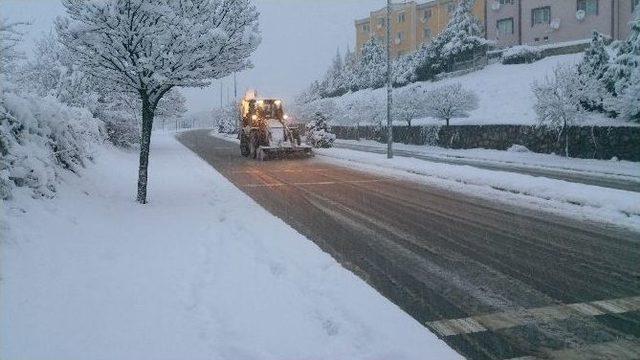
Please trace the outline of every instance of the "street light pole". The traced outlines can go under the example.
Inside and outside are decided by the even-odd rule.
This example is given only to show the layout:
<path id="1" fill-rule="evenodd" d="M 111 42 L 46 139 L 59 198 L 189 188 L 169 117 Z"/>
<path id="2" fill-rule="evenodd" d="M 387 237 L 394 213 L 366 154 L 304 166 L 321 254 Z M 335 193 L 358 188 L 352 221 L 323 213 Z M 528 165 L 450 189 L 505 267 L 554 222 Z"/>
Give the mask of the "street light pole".
<path id="1" fill-rule="evenodd" d="M 393 132 L 392 109 L 392 77 L 391 54 L 391 0 L 387 0 L 386 29 L 386 37 L 387 77 L 387 156 L 389 159 L 393 158 Z"/>
<path id="2" fill-rule="evenodd" d="M 233 73 L 234 87 L 234 103 L 237 102 L 238 95 L 237 94 L 237 79 L 236 72 Z"/>

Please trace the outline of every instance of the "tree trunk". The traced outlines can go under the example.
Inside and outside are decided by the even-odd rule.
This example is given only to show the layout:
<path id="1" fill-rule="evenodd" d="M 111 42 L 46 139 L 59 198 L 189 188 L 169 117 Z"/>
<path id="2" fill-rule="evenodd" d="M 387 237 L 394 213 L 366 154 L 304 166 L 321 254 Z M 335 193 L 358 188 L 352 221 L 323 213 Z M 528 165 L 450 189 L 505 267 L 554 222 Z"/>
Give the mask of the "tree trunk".
<path id="1" fill-rule="evenodd" d="M 137 201 L 142 204 L 147 204 L 147 199 L 148 169 L 151 137 L 154 115 L 154 110 L 147 95 L 141 96 L 142 104 L 142 123 L 140 147 L 139 171 L 138 184 Z"/>
<path id="2" fill-rule="evenodd" d="M 450 121 L 451 120 L 447 118 L 446 121 L 446 126 L 449 127 Z"/>
<path id="3" fill-rule="evenodd" d="M 565 157 L 569 158 L 569 144 L 568 133 L 568 129 L 566 121 L 565 121 L 563 125 L 564 138 L 565 144 Z"/>

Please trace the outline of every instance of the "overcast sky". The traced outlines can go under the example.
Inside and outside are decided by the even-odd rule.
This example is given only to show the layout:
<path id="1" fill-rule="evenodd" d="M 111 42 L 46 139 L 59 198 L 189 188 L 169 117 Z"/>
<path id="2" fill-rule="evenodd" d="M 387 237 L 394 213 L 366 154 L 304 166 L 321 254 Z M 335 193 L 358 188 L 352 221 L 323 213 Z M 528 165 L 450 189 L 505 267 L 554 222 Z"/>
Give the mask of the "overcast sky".
<path id="1" fill-rule="evenodd" d="M 260 12 L 260 25 L 263 41 L 252 58 L 255 68 L 238 75 L 238 96 L 242 96 L 246 88 L 256 88 L 262 96 L 279 97 L 289 101 L 312 81 L 320 77 L 330 63 L 339 47 L 343 52 L 347 47 L 354 47 L 355 40 L 354 19 L 368 16 L 371 10 L 382 7 L 386 0 L 253 0 Z M 53 22 L 56 16 L 64 15 L 64 10 L 59 0 L 0 0 L 0 15 L 12 21 L 25 20 L 32 22 L 24 47 L 28 52 L 31 48 L 35 39 L 52 30 Z M 183 93 L 188 97 L 188 105 L 191 112 L 198 112 L 220 106 L 220 82 L 216 81 L 213 86 L 205 89 L 184 89 Z M 233 81 L 228 78 L 223 80 L 223 101 L 226 101 L 228 87 L 230 96 L 233 97 Z"/>

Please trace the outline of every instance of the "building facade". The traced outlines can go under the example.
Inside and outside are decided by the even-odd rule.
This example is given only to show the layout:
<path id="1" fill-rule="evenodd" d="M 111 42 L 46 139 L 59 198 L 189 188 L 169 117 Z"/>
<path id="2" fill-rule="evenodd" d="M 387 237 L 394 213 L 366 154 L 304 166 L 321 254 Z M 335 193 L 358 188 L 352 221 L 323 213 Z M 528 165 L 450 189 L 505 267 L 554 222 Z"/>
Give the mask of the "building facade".
<path id="1" fill-rule="evenodd" d="M 640 6 L 640 0 L 477 0 L 473 12 L 484 26 L 487 39 L 495 41 L 497 47 L 502 48 L 517 45 L 543 45 L 589 39 L 596 30 L 616 40 L 626 39 L 630 31 L 629 23 L 632 19 L 634 11 Z M 391 22 L 391 53 L 394 58 L 417 50 L 424 43 L 428 43 L 445 28 L 457 4 L 457 0 L 430 0 L 425 2 L 407 1 L 392 5 Z M 386 8 L 371 12 L 368 18 L 355 21 L 356 33 L 356 47 L 358 55 L 366 42 L 373 37 L 386 43 Z"/>
<path id="2" fill-rule="evenodd" d="M 625 39 L 629 34 L 630 29 L 628 25 L 631 20 L 636 7 L 640 6 L 640 0 L 489 0 L 487 4 L 487 38 L 496 42 L 496 46 L 500 48 L 517 45 L 542 45 L 590 39 L 595 29 L 615 40 Z"/>
<path id="3" fill-rule="evenodd" d="M 391 53 L 394 58 L 417 50 L 423 43 L 427 43 L 445 28 L 457 4 L 457 0 L 432 0 L 424 3 L 419 3 L 412 1 L 394 4 L 391 13 Z M 386 18 L 387 10 L 384 8 L 371 12 L 368 18 L 355 21 L 356 33 L 356 45 L 358 55 L 363 45 L 373 37 L 386 44 Z M 477 0 L 473 12 L 476 17 L 485 25 L 486 11 L 485 0 Z"/>

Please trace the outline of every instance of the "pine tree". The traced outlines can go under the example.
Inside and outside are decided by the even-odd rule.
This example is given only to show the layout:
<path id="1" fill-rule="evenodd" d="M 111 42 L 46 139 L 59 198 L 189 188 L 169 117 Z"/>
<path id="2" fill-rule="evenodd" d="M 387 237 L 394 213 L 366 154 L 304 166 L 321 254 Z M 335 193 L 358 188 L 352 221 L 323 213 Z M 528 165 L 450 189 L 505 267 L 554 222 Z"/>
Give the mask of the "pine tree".
<path id="1" fill-rule="evenodd" d="M 374 38 L 373 38 L 363 45 L 362 54 L 357 69 L 356 75 L 357 89 L 376 88 L 383 87 L 386 81 L 386 58 L 385 51 L 381 43 Z"/>
<path id="2" fill-rule="evenodd" d="M 343 76 L 342 74 L 344 65 L 341 54 L 338 50 L 332 64 L 325 75 L 320 85 L 320 94 L 322 98 L 340 96 L 345 93 L 343 83 L 342 85 Z"/>
<path id="3" fill-rule="evenodd" d="M 356 75 L 358 67 L 358 60 L 355 53 L 347 48 L 344 58 L 344 63 L 341 82 L 343 88 L 342 90 L 346 93 L 350 91 L 357 91 L 356 79 L 357 79 Z"/>
<path id="4" fill-rule="evenodd" d="M 597 31 L 594 31 L 590 45 L 585 52 L 582 61 L 578 66 L 578 74 L 595 78 L 599 80 L 603 78 L 608 70 L 610 58 L 607 51 L 606 40 L 603 34 Z"/>
<path id="5" fill-rule="evenodd" d="M 328 120 L 326 116 L 320 112 L 316 112 L 313 116 L 313 118 L 311 122 L 307 124 L 307 142 L 314 147 L 319 148 L 328 148 L 332 147 L 336 137 L 335 135 L 331 133 L 331 129 L 328 123 Z"/>
<path id="6" fill-rule="evenodd" d="M 455 60 L 459 61 L 472 58 L 477 52 L 487 52 L 488 42 L 484 37 L 484 33 L 480 21 L 471 13 L 476 0 L 460 0 L 454 13 L 447 26 L 439 36 L 430 44 L 423 46 L 418 55 L 418 66 L 416 72 L 418 80 L 429 80 L 438 74 L 447 71 L 449 65 Z"/>
<path id="7" fill-rule="evenodd" d="M 640 123 L 640 71 L 636 71 L 631 77 L 629 86 L 626 89 L 619 100 L 617 110 L 622 118 L 628 121 Z"/>
<path id="8" fill-rule="evenodd" d="M 630 85 L 631 78 L 634 72 L 639 71 L 640 67 L 640 8 L 635 14 L 635 18 L 631 23 L 631 32 L 627 40 L 622 43 L 614 60 L 610 67 L 608 74 L 613 82 L 613 92 L 616 96 L 623 93 L 626 88 Z"/>
<path id="9" fill-rule="evenodd" d="M 606 90 L 612 88 L 612 84 L 608 76 L 610 58 L 607 50 L 606 39 L 601 33 L 594 31 L 591 43 L 589 47 L 585 52 L 582 60 L 577 69 L 583 95 L 582 104 L 585 109 L 591 111 L 605 111 L 605 103 L 609 101 L 610 93 Z"/>
<path id="10" fill-rule="evenodd" d="M 415 73 L 416 69 L 415 60 L 415 53 L 412 53 L 401 56 L 393 62 L 392 68 L 393 74 L 393 87 L 399 87 L 404 86 L 415 81 L 416 76 Z"/>

